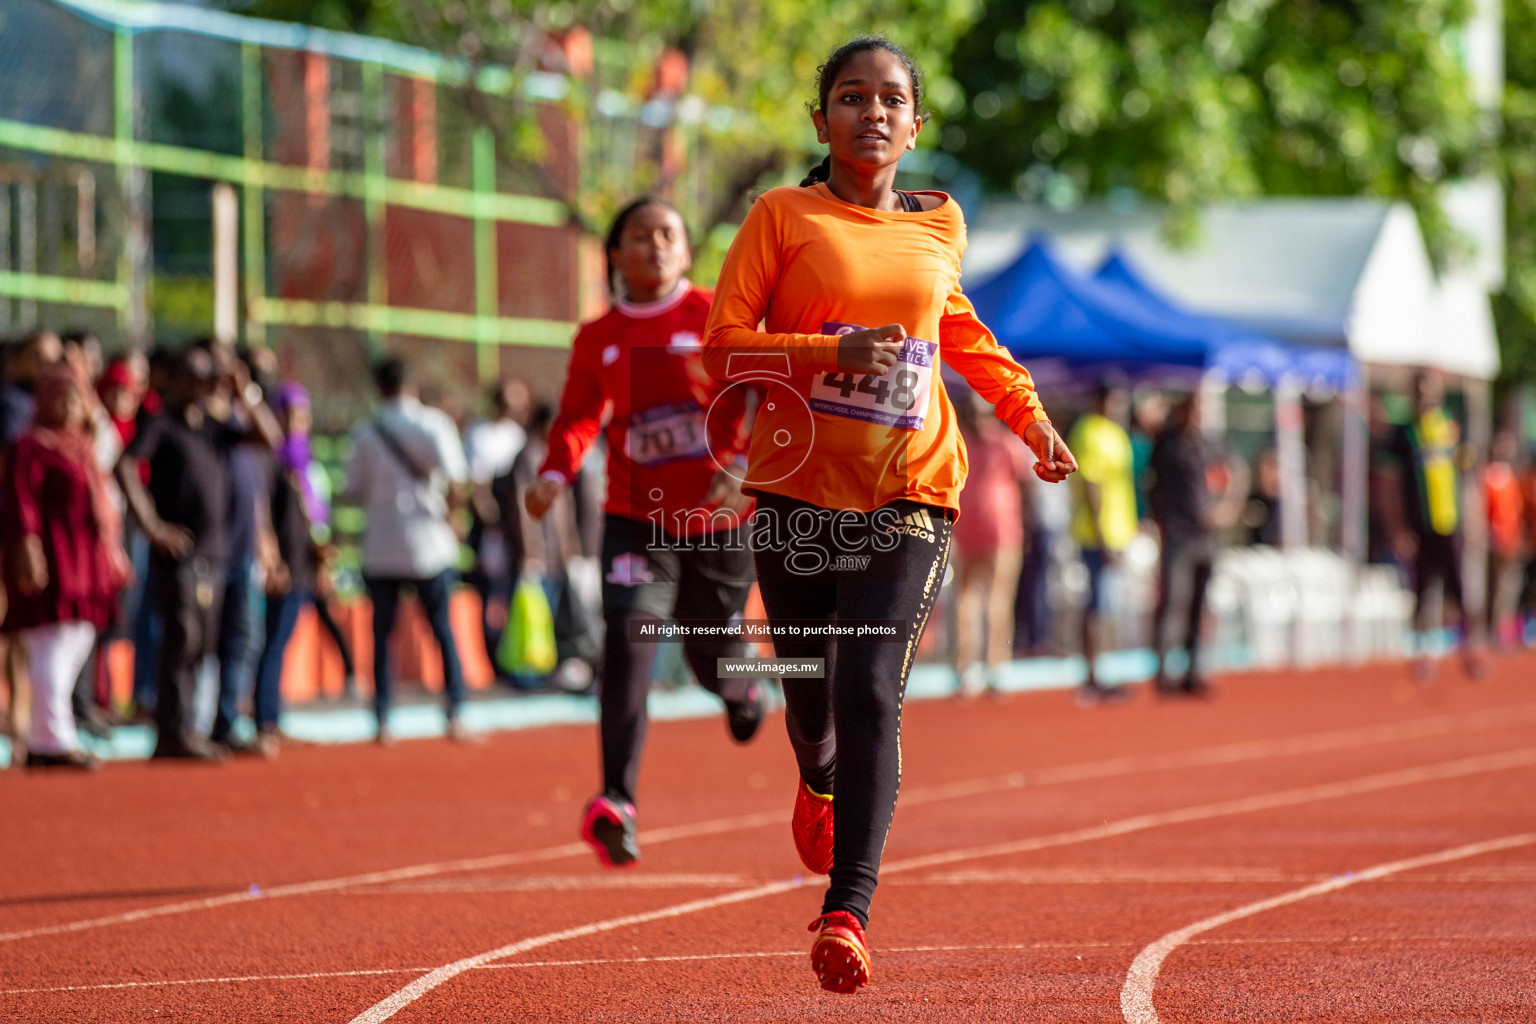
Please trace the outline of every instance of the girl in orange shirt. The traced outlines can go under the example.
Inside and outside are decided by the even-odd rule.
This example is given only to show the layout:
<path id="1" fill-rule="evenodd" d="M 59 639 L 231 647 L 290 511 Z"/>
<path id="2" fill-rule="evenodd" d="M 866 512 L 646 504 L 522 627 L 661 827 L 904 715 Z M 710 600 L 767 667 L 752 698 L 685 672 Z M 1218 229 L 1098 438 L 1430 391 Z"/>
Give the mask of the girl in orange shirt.
<path id="1" fill-rule="evenodd" d="M 723 267 L 705 337 L 705 368 L 738 386 L 770 384 L 755 421 L 743 486 L 759 498 L 751 530 L 761 591 L 781 659 L 823 659 L 827 678 L 784 678 L 788 731 L 800 771 L 793 825 L 796 847 L 809 870 L 831 875 L 822 915 L 813 922 L 812 966 L 825 990 L 850 993 L 870 980 L 870 961 L 863 934 L 900 782 L 900 719 L 906 676 L 944 575 L 966 462 L 954 411 L 938 374 L 938 359 L 963 376 L 1036 454 L 1041 479 L 1058 483 L 1077 467 L 1049 422 L 1026 371 L 999 347 L 958 286 L 966 233 L 958 206 L 943 193 L 894 191 L 898 160 L 914 143 L 923 123 L 921 74 L 902 50 L 882 39 L 860 39 L 842 46 L 821 69 L 812 120 L 830 155 L 798 188 L 771 189 L 750 210 Z"/>

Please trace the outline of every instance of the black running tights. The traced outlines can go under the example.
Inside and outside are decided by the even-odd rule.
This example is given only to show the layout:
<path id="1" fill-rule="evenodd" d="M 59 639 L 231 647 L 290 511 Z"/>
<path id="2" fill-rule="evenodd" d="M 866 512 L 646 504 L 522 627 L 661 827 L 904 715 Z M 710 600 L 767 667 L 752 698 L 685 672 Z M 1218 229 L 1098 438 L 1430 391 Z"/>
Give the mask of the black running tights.
<path id="1" fill-rule="evenodd" d="M 644 610 L 605 609 L 606 628 L 603 666 L 599 688 L 600 722 L 604 791 L 609 796 L 633 805 L 640 759 L 648 726 L 647 702 L 657 647 L 655 642 L 636 642 L 630 639 L 631 623 L 645 622 L 663 623 L 664 619 Z M 689 640 L 682 641 L 685 658 L 699 684 L 729 702 L 745 700 L 751 680 L 739 678 L 718 679 L 717 658 L 741 658 L 745 646 L 738 640 Z"/>
<path id="2" fill-rule="evenodd" d="M 853 627 L 874 621 L 904 623 L 908 634 L 893 641 L 826 637 L 775 641 L 775 655 L 788 659 L 825 659 L 825 679 L 783 679 L 787 726 L 802 778 L 813 790 L 834 795 L 834 860 L 823 912 L 847 910 L 866 926 L 886 837 L 893 819 L 901 778 L 900 725 L 905 686 L 916 650 L 942 584 L 950 549 L 952 512 L 903 499 L 870 513 L 834 513 L 794 499 L 761 493 L 752 532 L 761 593 L 770 623 L 812 621 Z"/>

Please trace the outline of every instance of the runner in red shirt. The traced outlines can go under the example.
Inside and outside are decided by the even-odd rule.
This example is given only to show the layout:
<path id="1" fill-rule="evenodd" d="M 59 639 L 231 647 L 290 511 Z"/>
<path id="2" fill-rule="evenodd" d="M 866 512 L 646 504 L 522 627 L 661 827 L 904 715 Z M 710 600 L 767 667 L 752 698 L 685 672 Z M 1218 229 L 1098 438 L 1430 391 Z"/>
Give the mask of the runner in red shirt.
<path id="1" fill-rule="evenodd" d="M 635 782 L 647 724 L 646 705 L 657 641 L 644 634 L 669 617 L 696 627 L 723 626 L 740 618 L 752 583 L 752 557 L 741 530 L 749 502 L 728 467 L 744 459 L 749 389 L 716 382 L 703 368 L 701 344 L 712 296 L 685 279 L 692 259 L 686 227 L 679 213 L 662 199 L 637 199 L 618 213 L 605 242 L 615 303 L 606 315 L 581 327 L 573 343 L 566 383 L 538 483 L 527 492 L 526 508 L 539 519 L 571 480 L 601 433 L 607 444 L 608 489 L 602 554 L 605 648 L 599 709 L 604 790 L 587 805 L 581 833 L 608 867 L 634 864 L 640 857 L 635 835 Z M 740 743 L 755 735 L 766 711 L 766 690 L 760 680 L 716 678 L 717 658 L 741 657 L 747 650 L 740 640 L 683 638 L 683 650 L 698 681 L 725 701 L 731 735 Z"/>

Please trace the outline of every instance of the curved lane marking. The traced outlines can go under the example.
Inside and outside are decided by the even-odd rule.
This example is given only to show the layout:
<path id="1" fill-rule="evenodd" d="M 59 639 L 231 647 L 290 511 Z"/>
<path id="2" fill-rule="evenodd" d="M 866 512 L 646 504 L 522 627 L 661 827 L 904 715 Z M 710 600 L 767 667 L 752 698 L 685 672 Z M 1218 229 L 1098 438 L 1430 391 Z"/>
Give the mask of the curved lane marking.
<path id="1" fill-rule="evenodd" d="M 1536 703 L 1469 713 L 1435 716 L 1382 725 L 1346 728 L 1273 740 L 1244 741 L 1182 752 L 1122 757 L 914 788 L 901 796 L 904 806 L 996 793 L 1029 786 L 1054 785 L 1155 771 L 1238 763 L 1449 735 L 1465 730 L 1497 729 L 1536 721 Z M 243 890 L 54 925 L 0 932 L 0 943 L 83 931 L 276 898 L 308 895 L 372 885 L 563 859 L 590 854 L 589 848 L 580 841 L 536 850 L 416 865 L 342 877 Z M 638 838 L 643 846 L 786 823 L 791 814 L 774 810 L 643 831 Z"/>
<path id="2" fill-rule="evenodd" d="M 1153 993 L 1161 967 L 1170 953 L 1197 935 L 1250 916 L 1402 872 L 1536 843 L 1536 831 L 1469 844 L 1431 854 L 1386 863 L 1242 906 L 1169 933 L 1143 949 L 1133 961 L 1121 993 L 1122 1014 L 1127 1024 L 1162 1024 L 1154 1006 Z"/>
<path id="3" fill-rule="evenodd" d="M 1536 764 L 1536 748 L 1526 748 L 1256 796 L 1131 817 L 1090 828 L 1074 830 L 1008 843 L 986 845 L 896 861 L 882 867 L 881 874 L 904 872 L 946 863 L 1057 847 L 1148 830 L 1153 828 L 1372 792 L 1425 782 L 1438 781 Z M 647 912 L 593 923 L 529 938 L 447 964 L 416 980 L 351 1019 L 350 1024 L 380 1024 L 431 991 L 465 971 L 534 948 L 632 925 L 680 916 L 775 895 L 799 887 L 795 882 L 761 886 Z"/>
<path id="4" fill-rule="evenodd" d="M 354 1018 L 352 1024 L 375 1024 L 388 1019 L 417 999 L 460 974 L 489 962 L 558 942 L 654 921 L 672 918 L 783 893 L 799 887 L 800 883 L 791 881 L 773 883 L 720 896 L 579 926 L 526 939 L 444 965 L 417 979 Z"/>
<path id="5" fill-rule="evenodd" d="M 149 980 L 28 988 L 0 989 L 0 996 L 62 993 L 224 984 L 269 983 L 278 981 L 365 977 L 398 974 L 424 974 L 434 968 L 418 966 L 412 967 L 344 970 L 340 971 Z M 1215 939 L 1189 941 L 1188 946 L 1225 946 L 1321 944 L 1326 945 L 1353 944 L 1384 945 L 1463 942 L 1475 944 L 1530 940 L 1529 933 L 1466 935 L 1320 936 L 1295 935 L 1269 938 Z M 736 960 L 795 958 L 805 956 L 805 949 L 773 951 L 750 951 L 701 954 L 669 954 L 648 956 L 522 961 L 480 964 L 475 970 L 512 970 Z M 1136 947 L 1134 942 L 1086 941 L 1082 942 L 1046 941 L 1030 943 L 928 945 L 880 948 L 881 957 L 900 954 L 942 952 L 1016 952 L 1054 950 L 1106 950 Z"/>

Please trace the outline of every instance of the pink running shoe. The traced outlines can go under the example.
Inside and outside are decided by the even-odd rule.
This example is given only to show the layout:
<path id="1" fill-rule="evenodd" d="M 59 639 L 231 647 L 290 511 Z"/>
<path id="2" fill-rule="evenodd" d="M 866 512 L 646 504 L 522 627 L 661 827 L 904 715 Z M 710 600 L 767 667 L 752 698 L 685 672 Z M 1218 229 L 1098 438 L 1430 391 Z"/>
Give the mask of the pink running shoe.
<path id="1" fill-rule="evenodd" d="M 595 849 L 601 862 L 609 868 L 629 867 L 639 862 L 640 854 L 636 840 L 635 807 L 627 802 L 622 803 L 600 794 L 590 801 L 585 812 L 580 836 Z"/>

